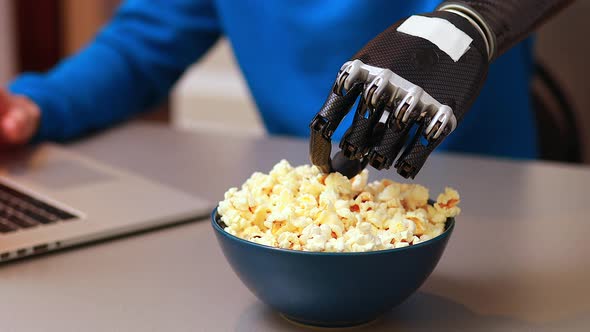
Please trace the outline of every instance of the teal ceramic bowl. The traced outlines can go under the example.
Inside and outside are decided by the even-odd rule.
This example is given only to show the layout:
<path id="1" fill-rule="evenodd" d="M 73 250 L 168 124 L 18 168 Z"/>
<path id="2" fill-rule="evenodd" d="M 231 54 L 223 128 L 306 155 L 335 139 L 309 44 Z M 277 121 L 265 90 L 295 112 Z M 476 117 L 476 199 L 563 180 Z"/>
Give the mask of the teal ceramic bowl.
<path id="1" fill-rule="evenodd" d="M 372 321 L 401 303 L 417 290 L 424 282 L 434 269 L 442 255 L 454 227 L 455 219 L 447 219 L 445 231 L 440 236 L 425 242 L 403 248 L 359 253 L 337 253 L 307 252 L 275 248 L 250 242 L 232 235 L 223 230 L 224 226 L 215 208 L 212 214 L 212 225 L 221 248 L 231 267 L 242 281 L 257 298 L 276 310 L 289 319 L 302 324 L 327 327 L 341 327 L 359 325 Z"/>

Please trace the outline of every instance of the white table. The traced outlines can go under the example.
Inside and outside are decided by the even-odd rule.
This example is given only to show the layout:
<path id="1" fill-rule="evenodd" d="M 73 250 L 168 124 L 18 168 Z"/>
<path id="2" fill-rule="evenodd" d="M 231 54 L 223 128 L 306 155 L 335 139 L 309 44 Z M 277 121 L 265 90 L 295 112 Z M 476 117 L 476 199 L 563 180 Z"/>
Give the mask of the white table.
<path id="1" fill-rule="evenodd" d="M 590 168 L 540 162 L 519 162 L 451 155 L 436 154 L 416 179 L 437 192 L 448 184 L 461 190 L 464 212 L 457 220 L 457 227 L 437 268 L 419 292 L 376 324 L 356 331 L 473 331 L 590 331 Z M 250 294 L 233 273 L 220 252 L 208 220 L 191 223 L 60 252 L 0 266 L 0 331 L 298 331 L 303 330 L 285 321 Z M 228 187 L 238 185 L 256 170 L 266 171 L 282 157 L 296 164 L 307 163 L 307 141 L 278 138 L 253 139 L 177 132 L 164 127 L 135 123 L 72 145 L 76 151 L 216 202 Z M 380 173 L 373 171 L 373 176 L 397 178 L 392 171 Z"/>

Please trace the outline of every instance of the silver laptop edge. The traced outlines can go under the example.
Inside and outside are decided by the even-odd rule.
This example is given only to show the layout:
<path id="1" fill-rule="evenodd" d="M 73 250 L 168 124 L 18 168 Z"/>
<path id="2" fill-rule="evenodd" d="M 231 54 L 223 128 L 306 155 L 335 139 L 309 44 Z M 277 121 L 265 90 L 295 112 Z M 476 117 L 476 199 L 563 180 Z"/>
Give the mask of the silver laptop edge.
<path id="1" fill-rule="evenodd" d="M 204 218 L 209 214 L 214 204 L 169 187 L 84 157 L 52 144 L 45 144 L 8 160 L 5 155 L 0 163 L 0 183 L 76 217 L 72 219 L 39 225 L 32 227 L 0 232 L 0 262 L 6 261 L 54 250 L 192 219 Z"/>

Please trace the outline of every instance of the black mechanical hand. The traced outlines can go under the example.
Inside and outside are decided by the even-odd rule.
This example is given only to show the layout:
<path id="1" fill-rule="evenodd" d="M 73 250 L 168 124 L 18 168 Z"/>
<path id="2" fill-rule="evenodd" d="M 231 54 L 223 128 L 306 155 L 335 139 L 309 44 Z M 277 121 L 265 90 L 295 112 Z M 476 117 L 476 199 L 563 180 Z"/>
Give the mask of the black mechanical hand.
<path id="1" fill-rule="evenodd" d="M 412 16 L 398 22 L 373 39 L 340 69 L 331 92 L 322 108 L 311 122 L 310 156 L 312 163 L 326 172 L 338 171 L 349 177 L 356 175 L 369 163 L 378 170 L 390 168 L 392 164 L 404 178 L 414 178 L 420 170 L 433 150 L 452 132 L 475 100 L 485 80 L 490 62 L 510 47 L 522 39 L 543 20 L 571 1 L 559 0 L 527 0 L 483 1 L 444 1 L 435 12 Z M 340 142 L 340 152 L 331 160 L 331 136 L 358 98 L 360 99 L 352 124 Z M 412 138 L 413 128 L 417 128 Z"/>

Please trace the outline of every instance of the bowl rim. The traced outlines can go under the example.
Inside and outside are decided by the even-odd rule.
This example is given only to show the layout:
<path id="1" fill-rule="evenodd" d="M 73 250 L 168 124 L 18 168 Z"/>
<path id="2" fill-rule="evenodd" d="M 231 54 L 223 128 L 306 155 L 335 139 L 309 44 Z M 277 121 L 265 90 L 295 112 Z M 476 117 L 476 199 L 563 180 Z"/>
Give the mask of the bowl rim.
<path id="1" fill-rule="evenodd" d="M 430 245 L 442 240 L 451 234 L 455 225 L 455 217 L 449 217 L 445 222 L 445 230 L 439 235 L 429 240 L 414 245 L 398 248 L 360 252 L 330 252 L 308 251 L 289 249 L 274 247 L 246 240 L 229 233 L 222 228 L 216 220 L 216 216 L 222 217 L 217 213 L 218 206 L 216 206 L 211 213 L 211 223 L 215 231 L 216 231 L 229 239 L 245 245 L 256 247 L 265 250 L 280 252 L 291 254 L 302 255 L 329 256 L 355 256 L 376 255 L 387 254 L 395 252 L 399 252 L 407 250 L 411 250 Z"/>

